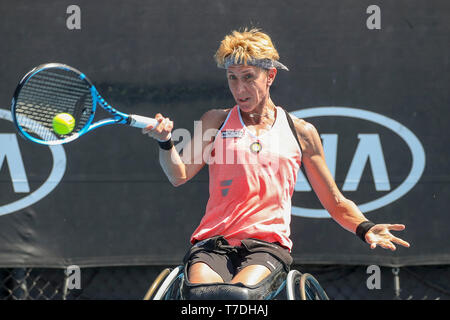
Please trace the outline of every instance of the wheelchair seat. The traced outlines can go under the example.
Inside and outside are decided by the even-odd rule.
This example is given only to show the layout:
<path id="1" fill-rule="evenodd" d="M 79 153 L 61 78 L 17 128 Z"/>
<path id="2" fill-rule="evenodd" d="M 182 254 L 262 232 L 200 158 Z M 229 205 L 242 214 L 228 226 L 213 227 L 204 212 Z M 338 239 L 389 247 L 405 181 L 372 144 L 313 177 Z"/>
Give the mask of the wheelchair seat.
<path id="1" fill-rule="evenodd" d="M 241 283 L 232 284 L 226 283 L 194 284 L 189 282 L 186 276 L 186 266 L 180 265 L 173 269 L 166 268 L 159 274 L 150 287 L 145 295 L 144 300 L 197 300 L 201 299 L 212 300 L 258 300 L 262 299 L 269 300 L 273 299 L 278 300 L 329 300 L 328 296 L 317 280 L 310 273 L 302 273 L 297 270 L 291 270 L 286 275 L 286 270 L 281 266 L 257 284 L 252 286 L 247 286 Z"/>
<path id="2" fill-rule="evenodd" d="M 220 283 L 194 284 L 189 281 L 187 276 L 184 275 L 180 290 L 182 299 L 185 300 L 260 300 L 271 299 L 277 295 L 284 287 L 285 281 L 287 274 L 285 269 L 280 265 L 278 268 L 258 283 L 254 285 L 245 285 L 241 283 L 229 284 L 231 283 Z M 187 275 L 186 265 L 184 274 Z"/>

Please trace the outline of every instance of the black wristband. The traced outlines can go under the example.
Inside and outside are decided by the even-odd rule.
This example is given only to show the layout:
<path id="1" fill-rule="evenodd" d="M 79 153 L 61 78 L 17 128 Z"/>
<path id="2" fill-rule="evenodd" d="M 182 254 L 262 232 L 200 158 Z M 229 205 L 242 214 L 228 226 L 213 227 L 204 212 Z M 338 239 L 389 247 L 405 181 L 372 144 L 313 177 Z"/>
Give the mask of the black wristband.
<path id="1" fill-rule="evenodd" d="M 158 142 L 159 145 L 161 149 L 166 150 L 170 150 L 174 145 L 174 144 L 171 138 L 168 140 L 163 142 L 159 141 Z"/>
<path id="2" fill-rule="evenodd" d="M 369 229 L 376 225 L 371 221 L 364 221 L 358 225 L 355 232 L 358 237 L 364 242 L 366 242 L 365 236 Z"/>

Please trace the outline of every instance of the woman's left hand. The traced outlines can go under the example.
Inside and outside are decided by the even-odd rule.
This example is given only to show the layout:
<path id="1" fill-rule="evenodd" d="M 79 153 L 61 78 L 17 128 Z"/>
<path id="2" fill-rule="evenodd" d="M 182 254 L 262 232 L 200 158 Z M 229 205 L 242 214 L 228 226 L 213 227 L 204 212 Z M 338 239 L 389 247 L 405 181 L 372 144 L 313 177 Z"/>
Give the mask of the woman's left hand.
<path id="1" fill-rule="evenodd" d="M 405 225 L 399 224 L 377 224 L 368 230 L 365 236 L 366 242 L 370 244 L 370 249 L 375 249 L 377 245 L 383 248 L 388 249 L 395 251 L 396 247 L 394 243 L 401 245 L 405 247 L 410 247 L 409 243 L 401 239 L 396 237 L 390 233 L 390 230 L 401 231 L 405 229 Z"/>

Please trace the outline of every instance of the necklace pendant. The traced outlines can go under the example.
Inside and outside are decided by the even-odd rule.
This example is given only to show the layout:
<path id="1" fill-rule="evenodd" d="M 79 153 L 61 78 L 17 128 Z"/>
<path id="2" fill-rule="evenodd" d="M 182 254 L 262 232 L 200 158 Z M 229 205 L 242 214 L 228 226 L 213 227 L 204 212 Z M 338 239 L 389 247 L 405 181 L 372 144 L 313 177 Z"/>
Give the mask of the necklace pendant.
<path id="1" fill-rule="evenodd" d="M 253 142 L 250 146 L 250 148 L 251 152 L 256 153 L 256 154 L 260 152 L 262 148 L 262 146 L 259 141 L 255 141 L 257 142 Z"/>

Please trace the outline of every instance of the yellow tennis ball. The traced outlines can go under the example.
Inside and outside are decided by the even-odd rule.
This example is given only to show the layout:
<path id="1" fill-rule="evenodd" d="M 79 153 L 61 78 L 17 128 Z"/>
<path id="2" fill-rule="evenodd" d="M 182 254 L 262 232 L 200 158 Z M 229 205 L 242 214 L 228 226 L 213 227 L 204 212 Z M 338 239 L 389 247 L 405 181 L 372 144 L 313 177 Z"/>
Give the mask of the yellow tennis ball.
<path id="1" fill-rule="evenodd" d="M 73 131 L 75 124 L 75 120 L 73 116 L 67 113 L 61 113 L 56 115 L 53 119 L 53 128 L 56 133 L 60 135 L 64 135 L 68 134 Z"/>

